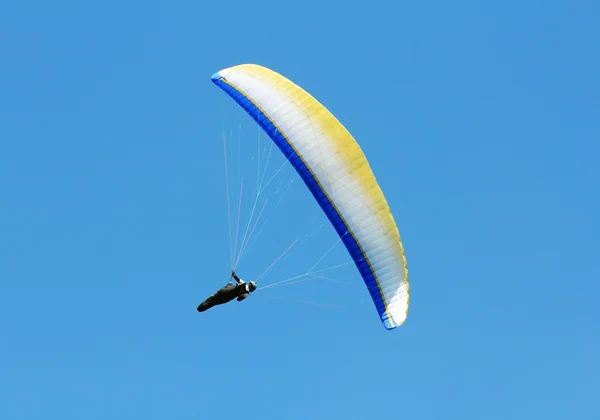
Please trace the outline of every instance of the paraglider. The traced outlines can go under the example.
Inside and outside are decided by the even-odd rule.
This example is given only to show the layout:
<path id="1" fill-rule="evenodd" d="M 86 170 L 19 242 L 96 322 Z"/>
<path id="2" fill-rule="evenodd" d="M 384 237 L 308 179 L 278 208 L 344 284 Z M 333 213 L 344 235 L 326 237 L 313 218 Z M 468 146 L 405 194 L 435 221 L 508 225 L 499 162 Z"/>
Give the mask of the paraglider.
<path id="1" fill-rule="evenodd" d="M 217 292 L 208 298 L 197 307 L 197 312 L 203 312 L 217 305 L 221 305 L 229 302 L 237 298 L 237 301 L 241 301 L 245 299 L 253 292 L 257 289 L 257 283 L 253 281 L 247 283 L 238 277 L 234 270 L 231 272 L 231 278 L 235 279 L 237 283 L 236 285 L 230 282 L 217 291 Z"/>
<path id="2" fill-rule="evenodd" d="M 212 81 L 246 111 L 264 130 L 295 169 L 316 200 L 343 242 L 365 284 L 385 328 L 393 329 L 403 324 L 407 318 L 410 295 L 407 261 L 398 228 L 387 201 L 358 143 L 332 113 L 302 88 L 273 70 L 254 64 L 243 64 L 221 70 L 212 76 Z"/>

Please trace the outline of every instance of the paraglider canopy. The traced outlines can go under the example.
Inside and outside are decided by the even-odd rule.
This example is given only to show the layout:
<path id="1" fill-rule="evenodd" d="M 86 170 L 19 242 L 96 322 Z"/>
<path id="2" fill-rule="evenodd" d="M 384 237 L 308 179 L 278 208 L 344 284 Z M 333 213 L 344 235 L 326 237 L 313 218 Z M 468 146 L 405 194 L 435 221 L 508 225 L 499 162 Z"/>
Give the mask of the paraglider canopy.
<path id="1" fill-rule="evenodd" d="M 254 64 L 244 64 L 222 70 L 212 75 L 212 81 L 238 103 L 264 130 L 296 170 L 333 226 L 346 247 L 366 285 L 384 326 L 388 329 L 393 329 L 405 322 L 408 313 L 410 292 L 407 261 L 397 225 L 384 195 L 361 148 L 352 136 L 333 114 L 302 88 L 270 69 Z"/>

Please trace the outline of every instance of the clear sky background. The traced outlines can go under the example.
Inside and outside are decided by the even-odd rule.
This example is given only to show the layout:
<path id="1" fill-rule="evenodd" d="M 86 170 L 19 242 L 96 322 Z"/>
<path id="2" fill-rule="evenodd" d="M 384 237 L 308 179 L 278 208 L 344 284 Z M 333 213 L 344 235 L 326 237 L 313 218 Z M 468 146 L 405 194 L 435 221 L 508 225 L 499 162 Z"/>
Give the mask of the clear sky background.
<path id="1" fill-rule="evenodd" d="M 0 419 L 377 419 L 598 419 L 600 382 L 599 237 L 600 192 L 599 1 L 457 1 L 385 2 L 177 1 L 6 1 L 0 9 Z M 245 230 L 270 140 L 209 78 L 217 70 L 247 62 L 262 64 L 284 74 L 316 96 L 347 126 L 361 144 L 390 203 L 404 240 L 411 276 L 411 307 L 406 324 L 393 331 L 385 330 L 357 271 L 349 264 L 325 272 L 328 277 L 259 291 L 248 300 L 198 314 L 195 306 L 228 281 L 230 266 L 227 206 L 222 136 L 226 133 L 232 200 L 236 204 L 243 175 L 240 231 Z M 257 213 L 268 198 L 263 217 L 239 265 L 239 274 L 248 280 L 258 277 L 297 238 L 299 246 L 260 279 L 261 287 L 305 273 L 323 256 L 319 269 L 348 263 L 347 254 L 337 237 L 298 177 L 274 149 L 264 176 L 274 179 L 258 200 Z"/>

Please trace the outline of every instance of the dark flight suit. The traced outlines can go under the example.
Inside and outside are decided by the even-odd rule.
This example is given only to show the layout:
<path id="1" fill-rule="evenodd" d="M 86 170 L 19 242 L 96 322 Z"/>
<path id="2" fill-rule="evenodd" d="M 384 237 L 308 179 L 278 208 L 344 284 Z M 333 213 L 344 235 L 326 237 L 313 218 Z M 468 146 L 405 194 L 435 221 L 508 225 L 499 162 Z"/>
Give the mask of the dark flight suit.
<path id="1" fill-rule="evenodd" d="M 233 277 L 239 284 L 235 284 L 229 283 L 223 287 L 218 291 L 203 302 L 197 307 L 198 312 L 203 312 L 217 305 L 221 305 L 229 302 L 236 298 L 239 302 L 250 296 L 247 287 L 249 286 L 245 283 L 241 283 L 240 279 L 236 276 Z"/>

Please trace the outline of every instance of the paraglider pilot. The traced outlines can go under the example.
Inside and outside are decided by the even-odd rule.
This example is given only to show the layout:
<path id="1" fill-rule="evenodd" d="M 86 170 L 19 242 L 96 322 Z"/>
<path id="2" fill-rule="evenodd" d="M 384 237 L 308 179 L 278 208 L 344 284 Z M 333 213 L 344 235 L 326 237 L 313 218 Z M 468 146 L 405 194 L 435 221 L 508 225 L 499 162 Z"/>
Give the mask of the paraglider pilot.
<path id="1" fill-rule="evenodd" d="M 241 301 L 247 298 L 251 292 L 255 291 L 258 285 L 253 280 L 248 283 L 238 277 L 234 270 L 232 270 L 231 277 L 236 280 L 237 284 L 233 284 L 231 281 L 203 302 L 197 307 L 198 312 L 203 312 L 217 305 L 225 304 L 237 298 L 237 301 Z"/>

